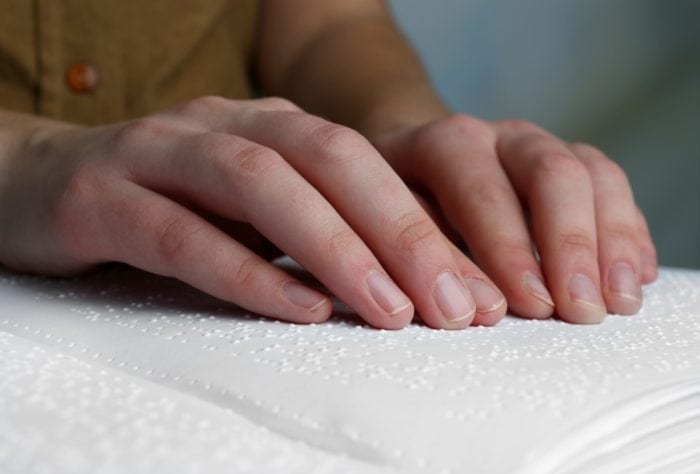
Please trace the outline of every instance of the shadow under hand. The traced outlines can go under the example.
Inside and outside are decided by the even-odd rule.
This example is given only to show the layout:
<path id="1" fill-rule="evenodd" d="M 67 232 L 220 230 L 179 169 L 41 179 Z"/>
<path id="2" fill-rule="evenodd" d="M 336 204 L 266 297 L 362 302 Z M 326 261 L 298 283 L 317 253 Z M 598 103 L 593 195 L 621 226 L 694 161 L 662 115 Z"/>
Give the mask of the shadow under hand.
<path id="1" fill-rule="evenodd" d="M 9 285 L 20 288 L 33 295 L 35 299 L 60 303 L 93 306 L 106 309 L 113 308 L 127 311 L 132 315 L 141 315 L 150 317 L 160 314 L 207 317 L 222 317 L 246 320 L 261 320 L 270 321 L 270 318 L 252 313 L 243 308 L 205 293 L 177 279 L 149 273 L 121 263 L 109 263 L 97 267 L 89 273 L 74 277 L 63 278 L 16 274 L 0 266 L 0 284 Z M 301 281 L 325 293 L 329 293 L 314 277 L 286 256 L 273 262 Z M 329 320 L 353 326 L 366 325 L 351 309 L 334 298 L 334 312 Z"/>

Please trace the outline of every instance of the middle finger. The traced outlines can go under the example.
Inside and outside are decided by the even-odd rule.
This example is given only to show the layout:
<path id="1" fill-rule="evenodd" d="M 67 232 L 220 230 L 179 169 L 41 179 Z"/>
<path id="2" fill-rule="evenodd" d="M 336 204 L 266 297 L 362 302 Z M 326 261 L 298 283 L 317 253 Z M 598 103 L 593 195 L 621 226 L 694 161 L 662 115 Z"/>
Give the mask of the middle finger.
<path id="1" fill-rule="evenodd" d="M 500 125 L 501 133 L 497 147 L 500 159 L 516 190 L 528 207 L 531 215 L 533 230 L 547 284 L 552 294 L 558 315 L 565 320 L 578 323 L 598 323 L 606 316 L 606 309 L 601 295 L 598 264 L 595 213 L 592 185 L 587 169 L 561 141 L 535 128 L 522 130 L 522 127 L 507 122 Z"/>

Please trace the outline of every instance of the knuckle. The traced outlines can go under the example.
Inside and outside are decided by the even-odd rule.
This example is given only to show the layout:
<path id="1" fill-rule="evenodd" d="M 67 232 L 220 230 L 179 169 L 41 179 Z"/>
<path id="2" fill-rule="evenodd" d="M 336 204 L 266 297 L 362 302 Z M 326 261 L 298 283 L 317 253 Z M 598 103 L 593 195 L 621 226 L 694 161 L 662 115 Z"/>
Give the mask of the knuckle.
<path id="1" fill-rule="evenodd" d="M 205 95 L 190 100 L 180 104 L 171 109 L 175 114 L 186 117 L 197 117 L 201 118 L 217 112 L 230 109 L 234 101 L 226 98 L 214 95 Z"/>
<path id="2" fill-rule="evenodd" d="M 473 184 L 471 191 L 478 201 L 480 207 L 496 210 L 502 208 L 510 202 L 513 191 L 508 187 L 502 184 L 497 184 L 492 182 L 487 179 L 478 179 L 475 184 Z"/>
<path id="3" fill-rule="evenodd" d="M 213 166 L 217 173 L 223 176 L 229 181 L 243 185 L 254 185 L 275 167 L 283 164 L 284 160 L 278 153 L 271 149 L 251 142 L 242 142 L 238 139 L 230 137 L 224 134 L 214 133 L 207 133 L 202 136 L 200 146 L 205 161 Z"/>
<path id="4" fill-rule="evenodd" d="M 582 230 L 574 230 L 564 234 L 559 237 L 559 248 L 562 252 L 569 253 L 585 253 L 591 255 L 595 255 L 597 252 L 596 242 L 594 238 L 586 232 Z"/>
<path id="5" fill-rule="evenodd" d="M 301 108 L 291 101 L 285 98 L 281 97 L 273 96 L 262 98 L 257 100 L 258 105 L 265 109 L 283 111 L 298 112 L 302 110 Z"/>
<path id="6" fill-rule="evenodd" d="M 590 179 L 588 171 L 584 165 L 577 159 L 562 153 L 547 153 L 539 157 L 535 164 L 534 174 L 537 180 L 545 180 L 549 182 L 553 180 L 559 181 L 564 180 L 575 182 L 588 182 Z"/>
<path id="7" fill-rule="evenodd" d="M 251 289 L 255 286 L 261 267 L 261 263 L 257 257 L 251 255 L 243 259 L 238 265 L 233 276 L 232 287 L 242 289 Z"/>
<path id="8" fill-rule="evenodd" d="M 359 133 L 349 128 L 331 123 L 327 122 L 314 128 L 310 134 L 313 143 L 318 147 L 317 160 L 321 164 L 339 165 L 356 159 L 364 155 L 361 153 L 369 148 L 367 140 Z"/>
<path id="9" fill-rule="evenodd" d="M 328 248 L 331 255 L 346 255 L 350 253 L 350 251 L 357 243 L 358 238 L 352 230 L 348 229 L 340 229 L 331 234 L 327 241 L 328 243 Z"/>
<path id="10" fill-rule="evenodd" d="M 605 159 L 600 161 L 597 165 L 600 173 L 609 178 L 619 183 L 627 183 L 628 179 L 626 173 L 622 167 L 617 163 L 609 159 Z"/>
<path id="11" fill-rule="evenodd" d="M 585 143 L 573 143 L 570 147 L 594 172 L 622 181 L 626 181 L 627 177 L 625 171 L 619 164 L 607 157 L 605 153 L 593 146 Z"/>
<path id="12" fill-rule="evenodd" d="M 580 156 L 593 160 L 607 160 L 607 158 L 603 152 L 597 148 L 587 143 L 581 142 L 575 142 L 570 145 L 570 147 L 573 151 Z"/>
<path id="13" fill-rule="evenodd" d="M 207 112 L 215 110 L 219 110 L 229 108 L 232 102 L 230 99 L 214 95 L 205 95 L 192 100 L 185 104 L 185 111 L 200 112 Z"/>
<path id="14" fill-rule="evenodd" d="M 161 118 L 150 116 L 137 119 L 126 123 L 115 132 L 111 139 L 112 150 L 118 157 L 124 154 L 131 155 L 130 151 L 134 145 L 141 143 L 147 140 L 152 140 L 172 132 L 173 126 Z"/>
<path id="15" fill-rule="evenodd" d="M 400 230 L 396 233 L 395 242 L 398 248 L 403 251 L 412 253 L 428 245 L 438 237 L 439 231 L 434 222 L 422 211 L 415 210 L 407 213 L 395 220 L 389 228 L 396 228 Z"/>
<path id="16" fill-rule="evenodd" d="M 636 227 L 625 223 L 619 223 L 615 224 L 609 225 L 602 229 L 601 232 L 605 237 L 607 239 L 621 241 L 627 246 L 632 245 L 636 246 L 638 241 L 640 240 L 640 233 Z"/>
<path id="17" fill-rule="evenodd" d="M 159 256 L 166 262 L 173 262 L 187 246 L 195 234 L 202 230 L 202 226 L 193 224 L 183 215 L 179 215 L 162 221 L 155 227 L 155 246 Z"/>
<path id="18" fill-rule="evenodd" d="M 444 130 L 448 132 L 454 132 L 465 133 L 471 135 L 479 135 L 488 130 L 488 125 L 481 120 L 464 114 L 456 113 L 447 116 L 434 122 L 433 126 L 440 130 Z"/>
<path id="19" fill-rule="evenodd" d="M 58 202 L 62 204 L 71 205 L 80 204 L 88 201 L 95 191 L 99 184 L 101 174 L 98 170 L 94 170 L 92 165 L 87 163 L 78 163 L 73 172 L 67 180 L 63 188 L 61 196 Z"/>
<path id="20" fill-rule="evenodd" d="M 53 204 L 53 209 L 51 213 L 51 227 L 57 241 L 61 247 L 67 249 L 72 255 L 80 255 L 88 251 L 91 247 L 90 243 L 93 239 L 89 238 L 90 230 L 90 210 L 96 206 L 96 201 L 100 189 L 104 189 L 100 182 L 100 174 L 91 169 L 89 165 L 80 165 L 68 179 L 61 190 L 60 194 Z"/>
<path id="21" fill-rule="evenodd" d="M 504 119 L 506 120 L 499 121 L 498 124 L 502 129 L 508 130 L 514 133 L 526 133 L 539 132 L 540 128 L 536 125 L 528 121 L 521 119 Z"/>
<path id="22" fill-rule="evenodd" d="M 534 259 L 534 251 L 532 243 L 526 239 L 524 240 L 511 235 L 497 235 L 492 238 L 488 244 L 490 248 L 497 249 L 497 252 L 491 252 L 492 256 L 497 258 L 501 258 L 505 257 L 511 260 L 517 259 L 521 259 L 528 262 Z"/>
<path id="23" fill-rule="evenodd" d="M 238 150 L 234 158 L 229 154 L 220 155 L 219 160 L 223 162 L 224 169 L 233 174 L 232 179 L 247 185 L 253 185 L 257 183 L 262 179 L 271 174 L 273 170 L 278 168 L 283 165 L 284 160 L 278 153 L 271 149 L 254 144 L 249 144 Z"/>
<path id="24" fill-rule="evenodd" d="M 477 138 L 490 136 L 492 132 L 488 124 L 480 119 L 463 114 L 455 113 L 434 121 L 419 129 L 416 135 L 416 145 L 420 147 L 432 147 L 436 140 L 443 140 L 455 136 L 463 136 Z"/>

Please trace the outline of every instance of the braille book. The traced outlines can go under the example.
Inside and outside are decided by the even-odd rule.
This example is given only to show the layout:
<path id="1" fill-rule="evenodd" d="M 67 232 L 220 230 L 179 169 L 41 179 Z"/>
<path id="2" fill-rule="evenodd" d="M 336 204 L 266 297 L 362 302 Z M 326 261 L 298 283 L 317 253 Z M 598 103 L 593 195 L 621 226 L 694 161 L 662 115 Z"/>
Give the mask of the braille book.
<path id="1" fill-rule="evenodd" d="M 508 317 L 496 327 L 448 331 L 431 330 L 417 322 L 400 331 L 372 330 L 340 304 L 331 322 L 315 325 L 295 325 L 255 317 L 175 281 L 116 265 L 87 276 L 66 280 L 18 275 L 0 270 L 0 472 L 105 473 L 199 472 L 206 473 L 426 473 L 434 474 L 483 473 L 699 472 L 700 468 L 700 271 L 662 269 L 659 281 L 645 289 L 643 310 L 637 316 L 610 316 L 599 326 L 576 326 L 556 320 L 532 321 Z"/>

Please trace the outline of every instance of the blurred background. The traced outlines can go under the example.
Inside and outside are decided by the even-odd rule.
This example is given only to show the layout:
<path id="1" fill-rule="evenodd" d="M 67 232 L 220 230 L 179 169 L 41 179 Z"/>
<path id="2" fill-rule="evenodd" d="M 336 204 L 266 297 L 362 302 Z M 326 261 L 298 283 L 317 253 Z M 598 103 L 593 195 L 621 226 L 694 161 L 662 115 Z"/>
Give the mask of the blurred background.
<path id="1" fill-rule="evenodd" d="M 700 268 L 700 0 L 527 0 L 443 0 L 434 3 L 421 0 L 390 0 L 397 21 L 422 56 L 434 82 L 444 99 L 456 110 L 487 119 L 516 118 L 528 119 L 571 141 L 586 141 L 599 147 L 626 169 L 638 202 L 648 219 L 662 265 Z"/>

